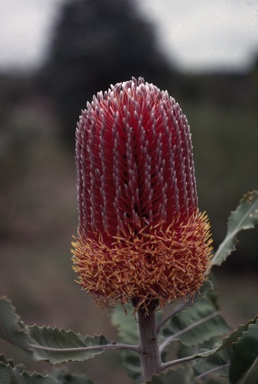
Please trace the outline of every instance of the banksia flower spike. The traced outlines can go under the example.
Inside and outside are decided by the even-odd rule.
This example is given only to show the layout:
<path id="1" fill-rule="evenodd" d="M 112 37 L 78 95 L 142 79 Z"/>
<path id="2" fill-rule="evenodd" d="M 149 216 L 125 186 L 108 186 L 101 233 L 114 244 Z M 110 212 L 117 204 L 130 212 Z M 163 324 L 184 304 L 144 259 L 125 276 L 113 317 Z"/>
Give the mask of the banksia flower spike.
<path id="1" fill-rule="evenodd" d="M 193 161 L 191 137 L 187 120 L 175 100 L 152 84 L 146 82 L 141 78 L 133 80 L 117 84 L 104 93 L 100 92 L 81 114 L 76 131 L 76 156 L 78 185 L 78 209 L 79 215 L 78 236 L 73 245 L 74 270 L 78 273 L 81 286 L 102 306 L 133 302 L 136 308 L 142 307 L 147 309 L 150 302 L 155 302 L 162 306 L 166 303 L 193 295 L 202 285 L 209 262 L 211 250 L 209 226 L 206 215 L 199 212 Z"/>

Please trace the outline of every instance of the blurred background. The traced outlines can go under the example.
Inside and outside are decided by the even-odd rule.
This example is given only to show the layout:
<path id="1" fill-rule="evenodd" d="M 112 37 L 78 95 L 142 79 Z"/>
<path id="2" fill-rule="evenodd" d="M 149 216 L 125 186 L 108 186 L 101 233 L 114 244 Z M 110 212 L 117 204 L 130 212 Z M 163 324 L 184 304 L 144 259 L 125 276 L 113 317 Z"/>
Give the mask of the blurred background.
<path id="1" fill-rule="evenodd" d="M 76 277 L 71 268 L 70 242 L 76 233 L 77 220 L 76 203 L 76 180 L 74 160 L 74 132 L 80 111 L 96 92 L 107 89 L 110 84 L 140 76 L 169 92 L 179 103 L 191 124 L 200 209 L 207 211 L 211 222 L 215 249 L 225 236 L 227 217 L 236 207 L 243 194 L 258 187 L 258 6 L 256 0 L 197 0 L 193 2 L 189 0 L 43 0 L 0 0 L 0 168 L 0 294 L 10 298 L 26 323 L 70 328 L 83 334 L 103 333 L 110 339 L 116 339 L 115 331 L 109 325 L 109 314 L 98 309 L 74 281 Z M 237 250 L 221 267 L 215 270 L 222 312 L 233 327 L 258 313 L 258 238 L 256 229 L 241 233 Z M 84 372 L 100 383 L 120 382 L 131 383 L 120 366 L 119 353 L 110 352 L 84 364 L 73 364 L 72 369 Z M 31 364 L 23 354 L 0 340 L 0 351 L 15 357 L 15 362 L 24 361 L 30 369 L 48 371 L 47 364 Z M 98 369 L 103 362 L 105 368 Z M 107 378 L 105 366 L 110 374 Z"/>

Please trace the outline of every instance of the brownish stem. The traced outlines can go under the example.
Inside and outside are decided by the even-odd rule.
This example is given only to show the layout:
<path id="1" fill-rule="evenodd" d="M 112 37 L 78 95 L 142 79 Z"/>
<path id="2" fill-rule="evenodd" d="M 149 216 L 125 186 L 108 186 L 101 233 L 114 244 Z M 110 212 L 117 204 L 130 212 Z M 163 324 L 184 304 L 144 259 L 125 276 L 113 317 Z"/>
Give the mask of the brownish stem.
<path id="1" fill-rule="evenodd" d="M 155 312 L 154 310 L 150 311 L 147 316 L 145 309 L 141 308 L 137 311 L 138 315 L 139 337 L 140 345 L 139 343 L 141 360 L 144 381 L 151 380 L 153 374 L 159 374 L 161 371 L 161 359 L 158 346 L 157 333 L 157 328 Z"/>

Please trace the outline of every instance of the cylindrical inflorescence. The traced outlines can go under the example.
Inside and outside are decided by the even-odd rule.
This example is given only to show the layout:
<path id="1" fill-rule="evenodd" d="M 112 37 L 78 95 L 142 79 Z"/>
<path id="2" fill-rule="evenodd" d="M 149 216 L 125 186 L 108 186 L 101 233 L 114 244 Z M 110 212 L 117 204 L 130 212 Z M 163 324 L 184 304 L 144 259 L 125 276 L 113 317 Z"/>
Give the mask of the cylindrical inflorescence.
<path id="1" fill-rule="evenodd" d="M 160 305 L 193 294 L 203 283 L 211 251 L 211 241 L 207 217 L 199 212 L 193 161 L 191 136 L 188 123 L 179 106 L 165 91 L 161 91 L 155 86 L 146 82 L 141 78 L 133 80 L 117 84 L 104 93 L 100 92 L 81 114 L 76 131 L 76 152 L 79 224 L 78 229 L 78 236 L 74 244 L 74 268 L 79 276 L 79 282 L 88 293 L 92 294 L 99 304 L 106 305 L 132 301 L 142 305 L 153 300 L 158 300 Z"/>

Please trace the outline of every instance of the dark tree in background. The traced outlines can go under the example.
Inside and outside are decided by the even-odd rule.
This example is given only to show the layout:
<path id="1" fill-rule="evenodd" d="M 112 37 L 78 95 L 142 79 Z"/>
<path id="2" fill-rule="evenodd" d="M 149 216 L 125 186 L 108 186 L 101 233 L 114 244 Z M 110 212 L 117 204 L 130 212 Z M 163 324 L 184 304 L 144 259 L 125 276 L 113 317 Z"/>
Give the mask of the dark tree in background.
<path id="1" fill-rule="evenodd" d="M 84 107 L 87 100 L 91 100 L 93 94 L 101 90 L 105 90 L 112 83 L 127 80 L 132 77 L 144 76 L 148 82 L 152 82 L 162 88 L 168 88 L 168 83 L 171 82 L 172 70 L 165 57 L 160 51 L 156 43 L 152 25 L 141 17 L 130 0 L 72 0 L 65 3 L 61 10 L 59 21 L 54 32 L 53 40 L 50 47 L 48 59 L 41 71 L 39 78 L 44 90 L 54 101 L 61 126 L 64 138 L 73 144 L 75 127 L 80 111 Z"/>

